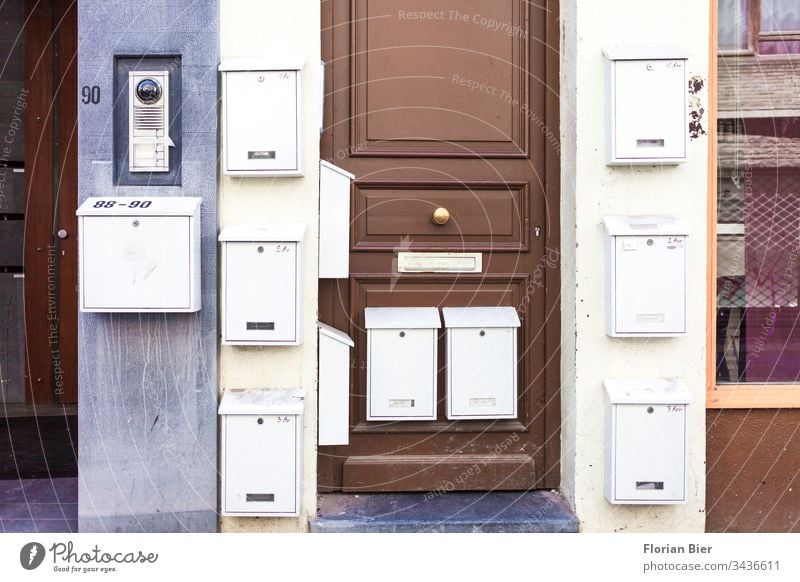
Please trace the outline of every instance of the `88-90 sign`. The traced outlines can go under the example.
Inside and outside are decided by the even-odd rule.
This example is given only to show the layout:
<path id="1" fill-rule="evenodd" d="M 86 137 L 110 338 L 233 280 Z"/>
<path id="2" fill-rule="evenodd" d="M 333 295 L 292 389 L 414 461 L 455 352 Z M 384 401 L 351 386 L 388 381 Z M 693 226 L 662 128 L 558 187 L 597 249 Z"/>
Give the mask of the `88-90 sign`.
<path id="1" fill-rule="evenodd" d="M 133 200 L 128 203 L 123 203 L 117 204 L 117 201 L 113 200 L 101 200 L 94 203 L 93 208 L 112 208 L 116 206 L 124 206 L 128 208 L 140 208 L 144 209 L 149 207 L 152 203 L 152 201 L 146 200 L 145 201 Z"/>

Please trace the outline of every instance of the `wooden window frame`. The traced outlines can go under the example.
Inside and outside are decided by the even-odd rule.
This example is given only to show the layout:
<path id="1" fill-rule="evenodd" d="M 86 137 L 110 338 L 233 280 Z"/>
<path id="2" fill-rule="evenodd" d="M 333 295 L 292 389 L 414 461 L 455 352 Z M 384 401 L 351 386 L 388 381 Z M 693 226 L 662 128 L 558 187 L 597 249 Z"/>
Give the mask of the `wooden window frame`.
<path id="1" fill-rule="evenodd" d="M 759 383 L 737 384 L 716 384 L 716 361 L 717 237 L 717 59 L 718 34 L 717 30 L 718 14 L 717 0 L 710 0 L 709 89 L 708 165 L 707 252 L 708 273 L 707 277 L 708 291 L 707 303 L 706 388 L 706 408 L 713 409 L 800 408 L 800 384 L 773 384 Z"/>
<path id="2" fill-rule="evenodd" d="M 755 18 L 750 27 L 750 33 L 751 37 L 755 37 L 756 42 L 761 41 L 771 42 L 778 41 L 793 41 L 800 40 L 800 30 L 774 31 L 765 32 L 761 30 L 761 3 L 765 0 L 747 0 L 752 6 L 750 11 L 750 15 Z"/>

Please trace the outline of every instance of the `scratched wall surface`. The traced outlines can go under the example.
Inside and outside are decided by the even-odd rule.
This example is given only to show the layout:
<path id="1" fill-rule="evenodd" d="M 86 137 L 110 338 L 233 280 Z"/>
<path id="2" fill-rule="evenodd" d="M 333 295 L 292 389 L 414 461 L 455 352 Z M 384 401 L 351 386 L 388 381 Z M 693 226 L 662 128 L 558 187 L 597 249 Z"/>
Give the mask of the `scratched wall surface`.
<path id="1" fill-rule="evenodd" d="M 209 532 L 218 530 L 217 501 L 217 218 L 216 214 L 218 7 L 214 0 L 145 0 L 134 2 L 83 0 L 79 1 L 79 87 L 98 85 L 102 94 L 99 105 L 79 103 L 79 200 L 92 196 L 202 196 L 202 310 L 193 314 L 81 314 L 79 325 L 79 529 L 83 531 Z M 182 107 L 182 186 L 114 186 L 112 166 L 114 127 L 112 118 L 114 55 L 181 55 L 182 99 L 176 106 Z"/>

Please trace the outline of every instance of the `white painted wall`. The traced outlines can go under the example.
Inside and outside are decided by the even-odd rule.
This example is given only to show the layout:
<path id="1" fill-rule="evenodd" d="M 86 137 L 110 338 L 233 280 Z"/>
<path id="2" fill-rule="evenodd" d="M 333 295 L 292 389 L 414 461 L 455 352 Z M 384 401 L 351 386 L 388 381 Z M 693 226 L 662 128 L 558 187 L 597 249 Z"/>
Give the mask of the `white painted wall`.
<path id="1" fill-rule="evenodd" d="M 605 165 L 604 47 L 616 44 L 648 45 L 677 43 L 689 51 L 688 74 L 708 77 L 709 3 L 685 0 L 657 4 L 635 0 L 600 2 L 561 0 L 561 18 L 563 45 L 561 61 L 562 249 L 562 491 L 576 510 L 583 531 L 700 531 L 704 530 L 705 460 L 705 374 L 707 147 L 706 136 L 689 143 L 689 161 L 679 166 L 610 168 Z M 684 506 L 613 506 L 604 499 L 604 396 L 603 377 L 663 377 L 679 376 L 687 380 L 695 400 L 689 408 L 689 502 Z M 677 214 L 689 221 L 693 234 L 689 238 L 689 277 L 688 336 L 679 338 L 631 339 L 605 336 L 605 274 L 603 216 L 611 214 Z"/>
<path id="2" fill-rule="evenodd" d="M 220 168 L 219 203 L 220 228 L 230 223 L 257 222 L 305 222 L 307 226 L 304 257 L 303 344 L 295 347 L 243 347 L 221 346 L 220 377 L 221 389 L 240 388 L 305 388 L 306 394 L 304 449 L 304 474 L 302 512 L 300 518 L 222 518 L 221 531 L 305 531 L 308 527 L 308 516 L 316 512 L 317 370 L 317 331 L 318 179 L 320 110 L 320 6 L 314 2 L 266 2 L 262 0 L 227 0 L 219 3 L 221 59 L 238 57 L 305 58 L 302 117 L 304 176 L 299 178 L 241 178 L 224 176 Z"/>

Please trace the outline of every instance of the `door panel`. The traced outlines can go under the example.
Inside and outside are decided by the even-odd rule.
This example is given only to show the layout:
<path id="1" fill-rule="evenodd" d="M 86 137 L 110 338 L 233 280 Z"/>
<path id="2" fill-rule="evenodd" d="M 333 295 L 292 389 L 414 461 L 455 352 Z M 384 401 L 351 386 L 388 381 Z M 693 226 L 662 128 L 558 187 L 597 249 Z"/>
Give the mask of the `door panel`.
<path id="1" fill-rule="evenodd" d="M 353 143 L 359 145 L 352 155 L 384 155 L 403 156 L 438 155 L 473 157 L 480 156 L 524 156 L 528 152 L 524 105 L 527 101 L 527 34 L 528 4 L 522 0 L 484 1 L 472 2 L 466 15 L 464 3 L 458 0 L 414 0 L 403 2 L 396 0 L 355 0 L 353 22 L 352 85 L 353 111 L 350 119 Z M 502 31 L 490 31 L 489 22 L 501 24 Z M 422 19 L 419 14 L 436 13 L 440 18 Z"/>
<path id="2" fill-rule="evenodd" d="M 75 215 L 77 198 L 77 3 L 67 0 L 52 0 L 48 2 L 26 2 L 25 51 L 25 85 L 27 89 L 25 115 L 25 167 L 27 202 L 24 259 L 26 328 L 29 384 L 25 401 L 40 404 L 77 402 L 77 219 Z M 66 238 L 56 235 L 61 229 Z"/>
<path id="3" fill-rule="evenodd" d="M 375 250 L 394 251 L 401 246 L 408 251 L 434 250 L 465 251 L 470 250 L 519 251 L 528 250 L 528 182 L 492 182 L 486 183 L 359 181 L 354 190 L 354 205 L 356 209 L 352 224 L 353 246 L 359 250 Z M 437 207 L 445 207 L 451 212 L 451 220 L 445 225 L 435 225 L 429 218 Z"/>
<path id="4" fill-rule="evenodd" d="M 325 129 L 322 136 L 322 156 L 356 175 L 351 204 L 350 280 L 320 280 L 320 320 L 349 333 L 356 343 L 351 353 L 350 445 L 319 447 L 319 491 L 384 491 L 525 489 L 558 486 L 559 431 L 558 202 L 558 148 L 545 138 L 558 133 L 557 86 L 558 32 L 555 2 L 477 1 L 468 5 L 455 1 L 354 0 L 322 3 L 323 58 L 326 63 Z M 363 324 L 365 307 L 515 306 L 522 322 L 519 332 L 517 418 L 449 421 L 446 417 L 445 330 L 438 331 L 437 418 L 431 421 L 367 421 L 367 334 Z M 397 273 L 397 252 L 482 252 L 483 271 L 475 274 Z M 441 206 L 449 211 L 452 219 L 444 225 L 432 224 L 431 213 Z M 420 21 L 418 11 L 432 12 L 440 16 Z"/>

